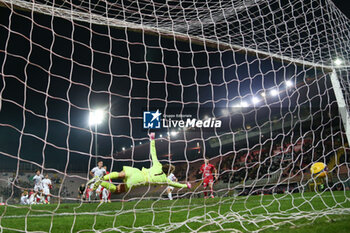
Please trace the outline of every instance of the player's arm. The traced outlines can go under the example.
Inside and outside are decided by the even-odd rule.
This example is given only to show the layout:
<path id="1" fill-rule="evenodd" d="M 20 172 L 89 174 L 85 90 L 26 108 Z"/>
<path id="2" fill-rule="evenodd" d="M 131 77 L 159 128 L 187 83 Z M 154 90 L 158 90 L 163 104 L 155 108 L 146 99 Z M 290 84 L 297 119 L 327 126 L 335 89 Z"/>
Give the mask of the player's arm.
<path id="1" fill-rule="evenodd" d="M 89 173 L 90 173 L 90 176 L 94 177 L 94 172 L 93 174 L 94 170 L 93 168 Z"/>
<path id="2" fill-rule="evenodd" d="M 203 164 L 200 168 L 199 174 L 202 174 L 203 172 Z"/>
<path id="3" fill-rule="evenodd" d="M 150 136 L 150 141 L 151 139 L 150 146 L 150 150 L 152 162 L 152 166 L 155 167 L 153 166 L 158 166 L 162 167 L 161 163 L 158 160 L 156 152 L 155 139 L 154 141 L 155 135 L 155 133 L 152 133 L 148 136 Z"/>

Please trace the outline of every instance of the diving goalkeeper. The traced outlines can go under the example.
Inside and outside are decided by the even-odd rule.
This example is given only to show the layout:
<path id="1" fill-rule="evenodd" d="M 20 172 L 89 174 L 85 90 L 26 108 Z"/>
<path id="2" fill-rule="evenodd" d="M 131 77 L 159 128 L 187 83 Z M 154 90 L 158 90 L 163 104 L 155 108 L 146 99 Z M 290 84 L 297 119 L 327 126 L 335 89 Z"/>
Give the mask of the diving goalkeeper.
<path id="1" fill-rule="evenodd" d="M 142 185 L 146 185 L 150 184 L 155 185 L 160 185 L 167 184 L 167 185 L 179 188 L 191 188 L 191 183 L 183 184 L 176 182 L 170 181 L 167 177 L 169 169 L 173 169 L 167 164 L 163 165 L 158 161 L 156 153 L 155 142 L 155 133 L 151 133 L 150 136 L 151 155 L 152 159 L 152 164 L 151 168 L 142 168 L 142 170 L 135 168 L 127 166 L 123 166 L 123 170 L 120 172 L 111 172 L 110 174 L 103 176 L 103 178 L 95 183 L 93 187 L 95 191 L 100 185 L 105 188 L 116 194 L 122 193 L 128 191 L 130 188 Z M 124 180 L 123 184 L 115 185 L 106 181 L 112 180 L 113 179 L 122 179 Z"/>

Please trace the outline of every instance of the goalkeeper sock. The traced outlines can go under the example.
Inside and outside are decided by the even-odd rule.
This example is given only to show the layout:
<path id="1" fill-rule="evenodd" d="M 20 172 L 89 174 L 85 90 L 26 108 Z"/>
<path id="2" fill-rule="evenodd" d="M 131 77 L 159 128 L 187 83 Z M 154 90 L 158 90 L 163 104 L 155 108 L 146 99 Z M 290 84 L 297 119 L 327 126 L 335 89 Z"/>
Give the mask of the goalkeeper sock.
<path id="1" fill-rule="evenodd" d="M 117 187 L 115 185 L 108 182 L 102 182 L 100 185 L 108 190 L 113 193 L 117 190 Z"/>
<path id="2" fill-rule="evenodd" d="M 173 200 L 172 195 L 172 193 L 168 193 L 168 198 L 171 200 Z"/>
<path id="3" fill-rule="evenodd" d="M 104 176 L 103 179 L 104 180 L 106 181 L 112 179 L 117 179 L 119 177 L 119 173 L 117 172 L 112 172 L 109 174 Z"/>

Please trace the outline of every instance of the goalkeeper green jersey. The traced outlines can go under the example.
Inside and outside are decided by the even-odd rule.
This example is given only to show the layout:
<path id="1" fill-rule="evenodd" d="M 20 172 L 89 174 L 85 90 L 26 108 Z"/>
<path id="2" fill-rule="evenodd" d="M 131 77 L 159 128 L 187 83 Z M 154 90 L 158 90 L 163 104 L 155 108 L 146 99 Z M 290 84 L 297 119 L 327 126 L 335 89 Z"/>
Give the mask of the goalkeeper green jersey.
<path id="1" fill-rule="evenodd" d="M 181 188 L 186 188 L 187 186 L 186 184 L 182 184 L 177 182 L 170 181 L 162 170 L 162 164 L 158 160 L 156 153 L 155 140 L 151 140 L 151 152 L 152 164 L 151 168 L 142 168 L 142 170 L 135 168 L 127 166 L 122 167 L 125 173 L 125 177 L 124 182 L 126 184 L 126 188 L 128 189 L 135 186 L 151 184 L 166 184 L 174 187 Z"/>

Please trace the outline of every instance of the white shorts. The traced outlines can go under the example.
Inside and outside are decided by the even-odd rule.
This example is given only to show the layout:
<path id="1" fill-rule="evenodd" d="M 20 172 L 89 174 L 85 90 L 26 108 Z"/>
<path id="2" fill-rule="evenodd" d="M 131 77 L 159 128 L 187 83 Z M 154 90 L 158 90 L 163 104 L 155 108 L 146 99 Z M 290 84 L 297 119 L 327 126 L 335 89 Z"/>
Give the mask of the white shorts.
<path id="1" fill-rule="evenodd" d="M 44 188 L 43 190 L 43 194 L 46 195 L 50 195 L 50 189 L 48 188 Z"/>
<path id="2" fill-rule="evenodd" d="M 42 189 L 41 185 L 35 185 L 34 187 L 34 191 L 37 192 L 42 190 Z"/>
<path id="3" fill-rule="evenodd" d="M 102 188 L 101 184 L 96 190 L 96 193 L 100 193 Z"/>

